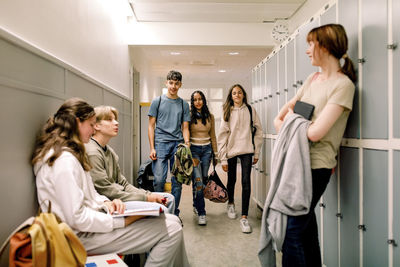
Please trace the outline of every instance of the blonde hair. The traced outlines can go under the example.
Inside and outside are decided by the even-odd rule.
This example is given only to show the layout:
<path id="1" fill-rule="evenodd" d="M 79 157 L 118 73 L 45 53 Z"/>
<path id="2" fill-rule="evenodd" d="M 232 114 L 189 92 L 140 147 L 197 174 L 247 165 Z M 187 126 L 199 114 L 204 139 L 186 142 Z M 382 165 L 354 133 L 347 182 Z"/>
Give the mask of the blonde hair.
<path id="1" fill-rule="evenodd" d="M 111 120 L 113 114 L 115 118 L 115 120 L 118 120 L 118 113 L 117 109 L 111 106 L 106 106 L 102 105 L 102 106 L 95 107 L 94 109 L 96 116 L 96 121 L 97 123 L 101 121 L 102 120 Z"/>

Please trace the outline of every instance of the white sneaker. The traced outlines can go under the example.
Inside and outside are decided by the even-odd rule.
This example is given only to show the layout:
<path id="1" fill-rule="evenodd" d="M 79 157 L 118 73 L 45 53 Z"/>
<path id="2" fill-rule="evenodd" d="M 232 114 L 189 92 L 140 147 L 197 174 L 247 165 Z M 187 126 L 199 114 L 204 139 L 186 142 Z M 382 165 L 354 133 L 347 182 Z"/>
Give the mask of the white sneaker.
<path id="1" fill-rule="evenodd" d="M 243 218 L 241 219 L 240 220 L 240 226 L 243 233 L 251 233 L 252 231 L 252 229 L 249 223 L 247 218 Z"/>
<path id="2" fill-rule="evenodd" d="M 230 219 L 236 219 L 235 205 L 233 204 L 228 204 L 227 209 L 227 214 Z"/>
<path id="3" fill-rule="evenodd" d="M 200 215 L 198 218 L 198 225 L 205 225 L 207 224 L 206 215 Z"/>

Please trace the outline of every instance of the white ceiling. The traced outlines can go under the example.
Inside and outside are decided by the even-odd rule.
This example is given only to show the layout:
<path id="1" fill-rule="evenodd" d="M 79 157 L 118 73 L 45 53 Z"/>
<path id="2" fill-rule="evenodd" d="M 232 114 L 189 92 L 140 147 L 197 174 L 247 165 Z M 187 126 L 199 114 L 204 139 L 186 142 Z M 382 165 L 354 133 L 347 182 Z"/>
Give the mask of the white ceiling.
<path id="1" fill-rule="evenodd" d="M 289 19 L 306 0 L 213 0 L 172 0 L 168 1 L 164 0 L 129 0 L 133 7 L 137 21 L 142 22 L 228 22 L 247 23 L 252 22 L 261 23 L 265 21 L 270 22 L 279 19 Z"/>
<path id="2" fill-rule="evenodd" d="M 261 47 L 248 45 L 244 46 L 234 46 L 227 44 L 218 46 L 182 46 L 178 45 L 170 46 L 130 46 L 131 50 L 140 49 L 149 65 L 152 73 L 163 78 L 169 70 L 174 69 L 181 71 L 184 76 L 184 84 L 195 87 L 200 85 L 207 86 L 226 85 L 246 80 L 249 84 L 251 69 L 271 52 L 272 46 Z M 235 24 L 264 23 L 272 23 L 278 19 L 290 19 L 307 0 L 202 0 L 129 0 L 136 19 L 138 23 L 178 23 L 182 24 L 199 23 L 231 23 Z M 176 34 L 173 28 L 166 27 L 166 31 Z M 229 52 L 237 52 L 237 55 L 230 55 Z M 179 52 L 178 56 L 172 52 Z M 224 73 L 218 72 L 225 69 Z"/>

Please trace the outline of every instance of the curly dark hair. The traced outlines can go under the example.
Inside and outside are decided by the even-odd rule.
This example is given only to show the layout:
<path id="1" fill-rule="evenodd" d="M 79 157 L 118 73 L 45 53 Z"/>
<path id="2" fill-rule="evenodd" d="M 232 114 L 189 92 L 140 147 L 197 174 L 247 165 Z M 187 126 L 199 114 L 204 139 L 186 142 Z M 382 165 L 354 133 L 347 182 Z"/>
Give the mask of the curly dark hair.
<path id="1" fill-rule="evenodd" d="M 206 125 L 208 119 L 209 121 L 210 117 L 210 113 L 208 108 L 206 99 L 202 91 L 197 90 L 192 93 L 190 101 L 191 105 L 190 104 L 191 110 L 191 119 L 190 123 L 198 124 L 197 123 L 197 119 L 195 115 L 197 111 L 194 105 L 194 96 L 197 92 L 200 95 L 203 101 L 203 105 L 201 109 L 202 121 L 203 125 Z"/>

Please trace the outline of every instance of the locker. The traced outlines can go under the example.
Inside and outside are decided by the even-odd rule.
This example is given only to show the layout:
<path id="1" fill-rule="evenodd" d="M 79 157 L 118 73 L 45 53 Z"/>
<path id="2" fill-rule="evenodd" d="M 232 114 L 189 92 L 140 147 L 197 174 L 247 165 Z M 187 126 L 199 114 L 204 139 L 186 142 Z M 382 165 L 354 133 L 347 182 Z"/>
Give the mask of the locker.
<path id="1" fill-rule="evenodd" d="M 358 166 L 359 162 L 359 149 L 353 148 L 341 147 L 340 152 L 340 208 L 339 212 L 342 217 L 340 221 L 340 252 L 341 256 L 340 260 L 341 266 L 359 266 L 359 232 L 358 228 L 359 222 L 359 170 Z"/>
<path id="2" fill-rule="evenodd" d="M 285 88 L 286 90 L 286 85 L 285 76 L 286 78 L 285 69 L 285 49 L 281 49 L 278 53 L 277 55 L 279 64 L 278 76 L 278 80 L 277 97 L 279 101 L 278 102 L 278 110 L 280 110 L 282 106 L 286 103 L 286 99 L 285 94 L 286 96 Z"/>
<path id="3" fill-rule="evenodd" d="M 396 138 L 400 138 L 400 53 L 399 48 L 393 50 L 393 99 L 390 101 L 393 101 L 393 124 L 394 130 L 393 136 Z M 393 0 L 393 12 L 392 10 L 393 18 L 393 42 L 399 44 L 400 40 L 400 16 L 397 14 L 400 14 L 400 0 Z"/>
<path id="4" fill-rule="evenodd" d="M 337 184 L 338 182 L 336 174 L 333 174 L 330 179 L 330 181 L 324 194 L 324 203 L 325 207 L 323 209 L 323 240 L 319 241 L 323 243 L 324 258 L 323 263 L 328 266 L 338 266 L 338 227 L 336 214 L 337 214 L 338 205 L 337 198 L 338 200 Z"/>
<path id="5" fill-rule="evenodd" d="M 355 22 L 358 21 L 358 0 L 339 0 L 337 6 L 338 4 L 338 22 L 343 25 L 346 31 L 348 38 L 348 49 L 347 53 L 349 57 L 353 62 L 354 66 L 357 72 L 358 66 L 358 23 Z M 344 136 L 348 138 L 360 138 L 360 125 L 359 94 L 359 89 L 356 83 L 356 88 L 353 103 L 353 108 L 348 120 L 348 122 Z"/>
<path id="6" fill-rule="evenodd" d="M 363 170 L 364 176 L 363 187 L 364 201 L 363 205 L 364 219 L 364 223 L 366 230 L 364 233 L 364 241 L 363 245 L 364 253 L 364 266 L 369 266 L 373 267 L 378 266 L 388 266 L 388 246 L 387 242 L 388 224 L 387 198 L 388 192 L 388 183 L 387 179 L 388 175 L 388 152 L 384 151 L 365 149 L 363 152 L 364 161 L 363 162 Z"/>
<path id="7" fill-rule="evenodd" d="M 336 4 L 334 4 L 331 6 L 327 5 L 325 6 L 326 12 L 321 15 L 320 20 L 320 25 L 328 24 L 332 23 L 336 23 Z"/>
<path id="8" fill-rule="evenodd" d="M 306 49 L 307 51 L 308 45 L 306 39 L 308 32 L 312 29 L 318 26 L 318 20 L 314 19 L 309 23 L 304 25 L 300 28 L 299 34 L 296 37 L 296 83 L 299 88 L 301 85 L 310 74 L 318 70 L 317 68 L 311 65 L 310 60 L 306 54 Z"/>
<path id="9" fill-rule="evenodd" d="M 372 139 L 382 138 L 384 139 L 388 138 L 388 110 L 382 107 L 388 107 L 388 94 L 387 87 L 388 87 L 387 68 L 387 5 L 386 1 L 363 0 L 362 5 L 362 52 L 365 62 L 363 65 L 363 71 L 366 75 L 362 76 L 363 89 L 362 100 L 363 105 L 362 114 L 362 137 Z"/>
<path id="10" fill-rule="evenodd" d="M 394 216 L 393 214 L 394 219 L 393 224 L 393 237 L 397 244 L 399 244 L 400 240 L 400 165 L 398 164 L 400 161 L 400 151 L 398 150 L 393 152 L 393 156 L 394 168 L 393 173 L 394 179 L 393 186 L 394 200 L 393 198 L 394 206 L 393 210 Z M 394 253 L 393 266 L 400 266 L 400 253 L 398 245 L 397 247 L 394 247 Z"/>
<path id="11" fill-rule="evenodd" d="M 286 67 L 287 79 L 287 88 L 288 90 L 287 95 L 287 99 L 288 101 L 295 96 L 295 89 L 294 85 L 296 85 L 295 80 L 294 69 L 295 71 L 294 58 L 294 42 L 292 39 L 287 45 L 285 49 L 286 49 L 286 53 L 287 63 Z"/>

